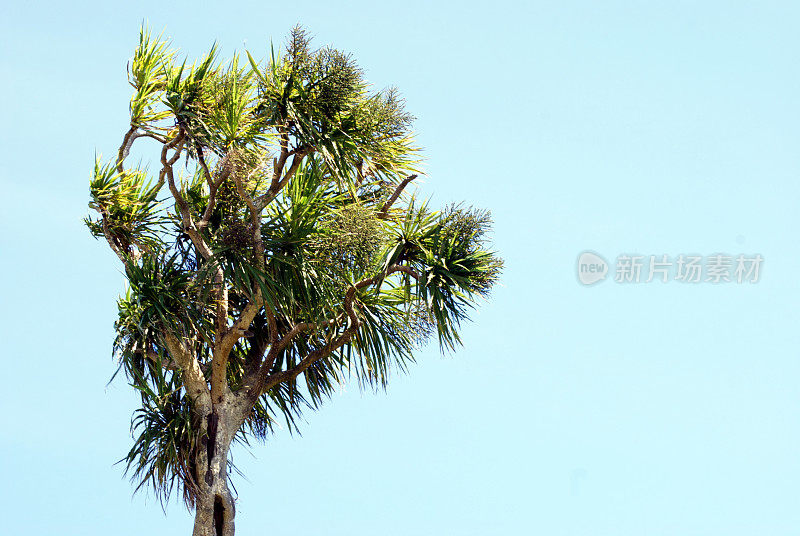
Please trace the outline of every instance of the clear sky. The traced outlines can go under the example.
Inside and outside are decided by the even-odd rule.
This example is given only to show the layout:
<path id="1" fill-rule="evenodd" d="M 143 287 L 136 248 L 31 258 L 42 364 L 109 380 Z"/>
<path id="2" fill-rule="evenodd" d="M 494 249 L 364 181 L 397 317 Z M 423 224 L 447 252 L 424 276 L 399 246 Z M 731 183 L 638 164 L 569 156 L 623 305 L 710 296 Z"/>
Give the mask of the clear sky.
<path id="1" fill-rule="evenodd" d="M 492 210 L 496 221 L 495 244 L 508 263 L 501 285 L 465 330 L 465 345 L 452 357 L 441 357 L 432 344 L 406 376 L 396 376 L 387 393 L 361 393 L 351 384 L 302 425 L 302 438 L 281 431 L 265 445 L 234 454 L 247 479 L 236 478 L 238 534 L 369 536 L 456 535 L 683 536 L 796 535 L 800 529 L 800 254 L 797 237 L 800 201 L 800 8 L 790 2 L 581 2 L 315 3 L 95 2 L 5 3 L 0 18 L 0 355 L 2 361 L 0 409 L 0 505 L 3 534 L 60 535 L 190 534 L 191 520 L 180 504 L 169 504 L 166 518 L 153 497 L 134 495 L 117 462 L 130 448 L 129 418 L 137 399 L 122 379 L 105 386 L 115 367 L 110 355 L 116 297 L 124 286 L 120 268 L 105 244 L 94 240 L 82 225 L 94 152 L 112 153 L 125 130 L 129 95 L 124 69 L 144 18 L 192 57 L 218 41 L 224 54 L 247 47 L 258 57 L 300 21 L 317 39 L 353 53 L 376 86 L 397 85 L 405 96 L 427 157 L 424 191 L 440 204 L 461 199 Z M 765 261 L 757 284 L 614 283 L 613 278 L 586 288 L 576 278 L 576 257 L 584 250 L 597 251 L 613 264 L 618 254 L 761 254 Z"/>

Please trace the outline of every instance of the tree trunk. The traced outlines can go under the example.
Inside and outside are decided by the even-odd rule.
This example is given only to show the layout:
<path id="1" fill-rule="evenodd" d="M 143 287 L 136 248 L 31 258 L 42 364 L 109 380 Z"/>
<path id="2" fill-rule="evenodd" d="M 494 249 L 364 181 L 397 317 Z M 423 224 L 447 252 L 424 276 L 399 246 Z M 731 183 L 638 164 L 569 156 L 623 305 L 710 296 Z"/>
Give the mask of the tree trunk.
<path id="1" fill-rule="evenodd" d="M 201 427 L 201 438 L 197 457 L 196 470 L 197 492 L 193 536 L 234 536 L 235 502 L 228 486 L 227 460 L 230 446 L 239 424 L 223 402 L 213 406 L 212 412 L 203 417 Z"/>
<path id="2" fill-rule="evenodd" d="M 208 493 L 204 493 L 197 498 L 193 536 L 234 536 L 235 505 L 231 494 L 226 485 L 223 490 Z"/>

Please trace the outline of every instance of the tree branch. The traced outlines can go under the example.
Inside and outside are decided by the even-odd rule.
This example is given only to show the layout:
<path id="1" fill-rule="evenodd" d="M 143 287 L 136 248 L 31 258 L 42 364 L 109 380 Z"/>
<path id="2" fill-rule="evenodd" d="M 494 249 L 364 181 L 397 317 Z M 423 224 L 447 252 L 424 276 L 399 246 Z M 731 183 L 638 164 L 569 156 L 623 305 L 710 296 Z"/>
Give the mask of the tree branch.
<path id="1" fill-rule="evenodd" d="M 102 223 L 103 233 L 110 247 L 122 262 L 124 265 L 126 262 L 126 254 L 117 242 L 117 239 L 114 237 L 109 228 L 108 223 L 106 218 L 107 214 L 105 210 L 101 214 L 101 219 Z"/>
<path id="2" fill-rule="evenodd" d="M 217 332 L 218 342 L 214 348 L 214 355 L 212 365 L 212 400 L 221 401 L 227 386 L 226 370 L 230 353 L 238 340 L 250 326 L 263 304 L 262 288 L 258 286 L 238 319 L 231 328 L 219 324 Z M 256 205 L 254 201 L 246 192 L 240 176 L 234 172 L 234 179 L 238 194 L 246 203 L 250 211 L 254 237 L 254 254 L 257 267 L 262 270 L 264 264 L 264 255 L 261 234 L 261 210 Z M 270 324 L 270 336 L 273 340 L 277 335 L 274 315 L 270 308 L 266 305 L 267 313 Z M 225 315 L 227 321 L 227 311 Z"/>
<path id="3" fill-rule="evenodd" d="M 173 166 L 180 156 L 186 136 L 185 131 L 181 128 L 178 135 L 170 142 L 164 145 L 161 155 L 162 170 L 159 179 L 161 182 L 165 173 L 170 191 L 174 198 L 182 221 L 183 230 L 190 238 L 197 249 L 205 259 L 209 259 L 214 255 L 199 233 L 197 228 L 193 220 L 189 207 L 187 203 L 181 194 L 175 183 L 173 172 Z M 177 147 L 173 156 L 167 160 L 167 151 L 173 147 Z"/>
<path id="4" fill-rule="evenodd" d="M 159 364 L 164 368 L 168 370 L 180 370 L 180 368 L 175 360 L 171 357 L 167 360 L 159 359 L 160 357 L 158 353 L 150 348 L 139 350 L 134 350 L 135 352 L 145 356 L 148 359 L 155 364 Z"/>
<path id="5" fill-rule="evenodd" d="M 240 335 L 228 329 L 228 293 L 222 268 L 217 266 L 214 277 L 214 291 L 216 302 L 216 317 L 215 342 L 212 361 L 211 400 L 216 403 L 221 402 L 227 386 L 226 371 L 228 357 L 233 346 Z M 200 234 L 193 220 L 189 206 L 181 194 L 175 183 L 173 172 L 173 166 L 179 157 L 186 135 L 182 127 L 177 137 L 163 147 L 161 156 L 162 170 L 166 175 L 170 191 L 174 198 L 181 217 L 184 232 L 188 234 L 196 248 L 205 259 L 211 259 L 213 253 Z M 168 149 L 177 146 L 175 153 L 171 158 L 167 159 Z M 248 325 L 257 312 L 257 308 L 249 318 Z"/>
<path id="6" fill-rule="evenodd" d="M 238 195 L 244 200 L 250 212 L 254 246 L 254 251 L 257 267 L 261 270 L 264 266 L 264 255 L 261 225 L 261 214 L 263 207 L 259 208 L 256 201 L 246 192 L 241 177 L 236 173 L 234 173 L 234 181 Z"/>
<path id="7" fill-rule="evenodd" d="M 198 414 L 204 416 L 210 412 L 212 408 L 212 403 L 210 391 L 203 372 L 197 359 L 186 346 L 186 344 L 178 339 L 169 331 L 164 334 L 165 343 L 172 359 L 176 361 L 181 370 L 183 379 L 187 394 L 196 405 L 195 410 Z"/>
<path id="8" fill-rule="evenodd" d="M 255 206 L 261 210 L 276 197 L 298 170 L 305 156 L 312 153 L 314 149 L 306 148 L 298 148 L 291 152 L 281 153 L 281 159 L 275 164 L 277 169 L 283 170 L 285 162 L 289 155 L 293 155 L 292 162 L 289 168 L 281 179 L 278 174 L 274 174 L 269 190 L 255 200 Z"/>
<path id="9" fill-rule="evenodd" d="M 418 280 L 422 276 L 412 268 L 404 265 L 392 265 L 385 272 L 358 282 L 351 286 L 346 293 L 343 303 L 344 312 L 337 318 L 326 321 L 322 325 L 334 325 L 345 316 L 349 319 L 348 325 L 344 332 L 325 345 L 311 352 L 292 368 L 270 375 L 269 370 L 265 365 L 269 364 L 269 358 L 263 363 L 250 395 L 255 399 L 263 393 L 282 382 L 294 380 L 307 369 L 317 361 L 325 358 L 348 342 L 358 329 L 361 324 L 353 306 L 355 302 L 357 291 L 379 282 L 392 273 L 401 272 L 406 273 Z M 313 324 L 298 324 L 282 339 L 271 346 L 269 354 L 274 354 L 273 358 L 289 344 L 293 338 L 303 331 L 319 325 Z"/>
<path id="10" fill-rule="evenodd" d="M 227 364 L 231 352 L 238 339 L 244 335 L 260 309 L 260 295 L 257 299 L 253 299 L 245 308 L 238 319 L 231 328 L 224 327 L 222 331 L 218 330 L 218 342 L 214 347 L 212 363 L 211 392 L 214 403 L 221 402 L 227 388 Z"/>
<path id="11" fill-rule="evenodd" d="M 393 194 L 386 202 L 381 209 L 377 214 L 376 217 L 380 219 L 385 219 L 388 215 L 388 211 L 390 208 L 399 197 L 407 185 L 412 181 L 417 178 L 417 174 L 415 174 L 408 177 L 401 182 L 396 188 Z"/>
<path id="12" fill-rule="evenodd" d="M 118 173 L 122 173 L 124 169 L 123 164 L 124 159 L 128 156 L 131 146 L 136 139 L 142 135 L 142 134 L 137 133 L 137 126 L 131 126 L 124 136 L 123 141 L 118 151 L 117 168 Z"/>
<path id="13" fill-rule="evenodd" d="M 209 192 L 208 203 L 200 221 L 197 225 L 199 229 L 207 226 L 209 222 L 215 206 L 217 190 L 227 178 L 229 173 L 227 167 L 228 153 L 225 154 L 219 176 L 216 181 L 213 179 L 205 160 L 202 147 L 195 140 L 195 146 L 199 162 L 203 170 L 206 181 L 209 187 Z"/>
<path id="14" fill-rule="evenodd" d="M 283 171 L 284 166 L 289 155 L 289 139 L 288 130 L 281 128 L 280 141 L 281 150 L 279 158 L 273 160 L 273 174 L 271 184 L 271 188 L 276 186 Z"/>

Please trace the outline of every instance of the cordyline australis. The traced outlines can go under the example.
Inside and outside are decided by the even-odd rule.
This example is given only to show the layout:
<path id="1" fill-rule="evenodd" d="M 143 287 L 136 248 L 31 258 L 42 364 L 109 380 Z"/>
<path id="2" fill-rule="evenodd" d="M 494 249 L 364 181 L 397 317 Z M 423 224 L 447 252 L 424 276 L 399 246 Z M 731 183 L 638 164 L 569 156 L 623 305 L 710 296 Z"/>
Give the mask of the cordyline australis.
<path id="1" fill-rule="evenodd" d="M 215 48 L 194 64 L 178 60 L 168 41 L 143 28 L 129 68 L 131 121 L 116 155 L 108 161 L 97 160 L 91 177 L 91 205 L 100 218 L 85 220 L 94 237 L 103 237 L 123 264 L 129 288 L 120 299 L 114 350 L 132 386 L 140 392 L 142 404 L 132 418 L 133 446 L 124 460 L 138 488 L 151 485 L 162 501 L 176 488 L 195 513 L 194 535 L 233 535 L 235 502 L 229 487 L 231 442 L 267 437 L 280 417 L 291 430 L 303 407 L 315 408 L 341 383 L 355 376 L 361 386 L 385 387 L 391 366 L 404 370 L 421 343 L 435 333 L 444 351 L 459 344 L 459 327 L 477 298 L 486 295 L 498 278 L 503 262 L 486 247 L 489 213 L 457 205 L 436 212 L 403 191 L 418 174 L 418 150 L 413 144 L 410 116 L 396 90 L 372 91 L 351 56 L 331 48 L 313 49 L 304 30 L 294 28 L 283 51 L 272 50 L 264 62 L 247 53 L 219 63 Z M 158 147 L 157 176 L 125 162 L 132 144 L 140 140 Z"/>

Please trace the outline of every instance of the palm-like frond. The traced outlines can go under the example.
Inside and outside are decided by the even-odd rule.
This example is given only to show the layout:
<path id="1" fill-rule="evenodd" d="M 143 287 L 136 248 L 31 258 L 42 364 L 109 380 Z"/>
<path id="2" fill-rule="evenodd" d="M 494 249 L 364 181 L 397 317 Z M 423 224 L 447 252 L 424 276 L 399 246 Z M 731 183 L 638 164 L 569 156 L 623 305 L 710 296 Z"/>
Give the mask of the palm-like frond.
<path id="1" fill-rule="evenodd" d="M 197 450 L 204 425 L 184 385 L 184 373 L 167 346 L 181 344 L 181 358 L 196 361 L 194 379 L 202 385 L 222 376 L 231 394 L 253 386 L 253 378 L 277 380 L 251 396 L 256 402 L 236 436 L 241 443 L 266 438 L 279 424 L 295 430 L 303 410 L 320 406 L 338 386 L 354 377 L 361 387 L 384 388 L 394 370 L 405 371 L 418 347 L 435 333 L 443 350 L 460 344 L 460 327 L 474 305 L 497 282 L 503 263 L 488 247 L 489 213 L 454 205 L 440 211 L 402 192 L 420 166 L 411 128 L 413 119 L 396 89 L 372 90 L 352 56 L 329 47 L 314 49 L 302 28 L 293 30 L 283 51 L 272 48 L 266 61 L 259 63 L 249 52 L 220 63 L 215 45 L 199 61 L 178 60 L 168 40 L 143 28 L 128 70 L 134 93 L 130 103 L 130 127 L 114 162 L 96 161 L 90 185 L 91 206 L 101 219 L 86 221 L 93 235 L 106 238 L 123 261 L 129 289 L 119 301 L 114 352 L 126 377 L 143 398 L 131 424 L 135 443 L 123 461 L 138 489 L 152 487 L 163 501 L 178 487 L 189 505 L 194 500 Z M 131 143 L 143 135 L 162 143 L 157 180 L 151 181 L 146 170 L 124 167 Z M 220 368 L 215 353 L 231 348 Z M 253 320 L 249 326 L 239 324 L 247 310 Z"/>
<path id="2" fill-rule="evenodd" d="M 134 412 L 131 429 L 135 443 L 122 461 L 126 463 L 126 471 L 137 484 L 135 489 L 151 488 L 162 503 L 166 502 L 176 487 L 180 491 L 187 506 L 193 506 L 197 487 L 194 466 L 198 444 L 197 425 L 187 398 L 180 391 L 180 383 L 175 377 L 157 382 L 154 388 L 140 376 L 132 384 L 142 394 L 142 407 Z"/>
<path id="3" fill-rule="evenodd" d="M 99 221 L 93 221 L 87 217 L 85 222 L 94 236 L 98 237 L 108 233 L 124 251 L 132 245 L 151 250 L 157 247 L 160 242 L 158 234 L 166 220 L 160 212 L 160 205 L 157 199 L 159 188 L 149 180 L 146 170 L 130 169 L 119 172 L 112 162 L 103 164 L 100 158 L 96 158 L 93 174 L 90 183 L 91 207 L 101 214 L 105 222 L 105 226 Z"/>

